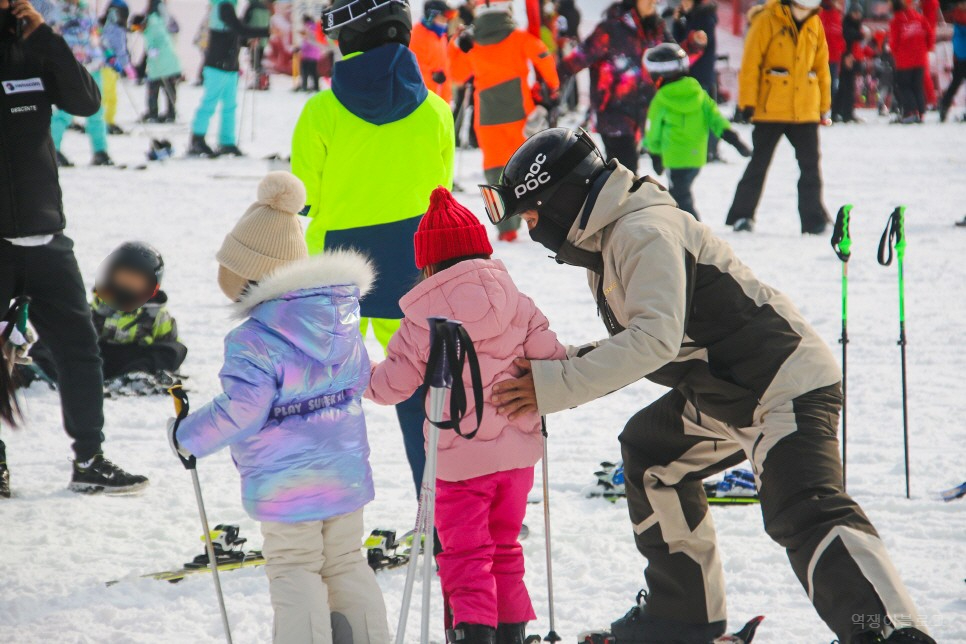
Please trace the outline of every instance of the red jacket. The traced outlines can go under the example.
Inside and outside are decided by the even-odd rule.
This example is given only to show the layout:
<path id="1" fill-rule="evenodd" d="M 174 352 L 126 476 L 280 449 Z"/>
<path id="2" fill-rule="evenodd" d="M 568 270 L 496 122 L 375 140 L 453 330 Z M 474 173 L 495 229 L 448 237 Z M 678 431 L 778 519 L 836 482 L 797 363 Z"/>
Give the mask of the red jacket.
<path id="1" fill-rule="evenodd" d="M 903 9 L 895 13 L 890 25 L 890 44 L 894 57 L 897 70 L 902 70 L 926 66 L 928 61 L 928 53 L 933 45 L 933 32 L 929 27 L 927 20 L 923 15 L 911 9 Z"/>
<path id="2" fill-rule="evenodd" d="M 828 9 L 820 9 L 819 16 L 823 26 L 828 46 L 829 54 L 829 62 L 839 64 L 843 55 L 846 50 L 846 43 L 843 34 L 842 22 L 843 18 L 842 13 L 835 7 Z"/>

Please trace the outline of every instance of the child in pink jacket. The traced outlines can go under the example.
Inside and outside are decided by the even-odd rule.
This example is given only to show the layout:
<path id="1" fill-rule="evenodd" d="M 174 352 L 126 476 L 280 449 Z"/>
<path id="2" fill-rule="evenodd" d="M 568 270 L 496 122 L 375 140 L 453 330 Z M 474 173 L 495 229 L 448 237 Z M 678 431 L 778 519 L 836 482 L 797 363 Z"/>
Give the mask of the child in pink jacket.
<path id="1" fill-rule="evenodd" d="M 524 581 L 524 559 L 518 536 L 526 511 L 526 500 L 534 480 L 534 467 L 542 455 L 542 435 L 538 414 L 510 421 L 487 402 L 478 434 L 471 441 L 443 430 L 439 440 L 435 521 L 443 551 L 437 557 L 442 590 L 455 627 L 447 633 L 447 642 L 523 641 L 525 624 L 536 617 Z M 387 348 L 387 360 L 373 367 L 367 397 L 380 404 L 396 404 L 409 398 L 423 382 L 430 347 L 427 317 L 438 316 L 461 321 L 473 341 L 479 360 L 486 402 L 495 383 L 521 374 L 513 365 L 514 358 L 563 359 L 567 353 L 532 300 L 518 290 L 502 262 L 490 259 L 492 249 L 486 230 L 471 212 L 457 202 L 444 187 L 433 191 L 430 206 L 415 235 L 416 264 L 425 278 L 399 301 L 405 317 Z M 472 396 L 466 418 L 475 418 Z"/>

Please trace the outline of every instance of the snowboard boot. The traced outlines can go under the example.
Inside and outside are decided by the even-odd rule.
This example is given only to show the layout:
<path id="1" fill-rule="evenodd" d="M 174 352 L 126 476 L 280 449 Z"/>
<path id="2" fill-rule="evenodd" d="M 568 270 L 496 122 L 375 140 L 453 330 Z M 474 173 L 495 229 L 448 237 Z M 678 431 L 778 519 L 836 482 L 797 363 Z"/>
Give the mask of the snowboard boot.
<path id="1" fill-rule="evenodd" d="M 123 135 L 127 133 L 119 126 L 113 123 L 107 125 L 107 131 L 109 135 Z"/>
<path id="2" fill-rule="evenodd" d="M 893 644 L 937 644 L 933 638 L 914 628 L 905 628 L 893 631 L 889 637 L 884 638 L 880 632 L 870 631 L 865 631 L 852 638 L 850 644 L 880 644 L 884 643 Z"/>
<path id="3" fill-rule="evenodd" d="M 10 481 L 10 474 L 6 462 L 0 462 L 0 498 L 11 498 Z"/>
<path id="4" fill-rule="evenodd" d="M 56 153 L 56 162 L 58 167 L 74 167 L 74 164 L 62 153 L 58 150 Z"/>
<path id="5" fill-rule="evenodd" d="M 747 218 L 742 218 L 737 220 L 733 226 L 733 230 L 736 232 L 753 232 L 754 228 L 754 220 Z"/>
<path id="6" fill-rule="evenodd" d="M 95 152 L 92 160 L 91 165 L 96 166 L 113 166 L 115 165 L 113 161 L 106 151 L 99 151 Z"/>
<path id="7" fill-rule="evenodd" d="M 446 641 L 450 644 L 496 644 L 496 629 L 490 626 L 485 625 L 461 623 L 446 631 Z"/>
<path id="8" fill-rule="evenodd" d="M 208 146 L 203 135 L 193 134 L 187 154 L 191 157 L 213 158 L 218 155 Z"/>
<path id="9" fill-rule="evenodd" d="M 147 477 L 128 473 L 105 458 L 102 454 L 99 454 L 85 464 L 74 461 L 72 478 L 68 488 L 72 491 L 80 493 L 91 493 L 104 492 L 108 494 L 130 494 L 144 489 L 149 483 Z"/>
<path id="10" fill-rule="evenodd" d="M 220 145 L 216 151 L 216 155 L 219 156 L 244 157 L 244 153 L 235 145 Z"/>
<path id="11" fill-rule="evenodd" d="M 611 634 L 618 644 L 707 644 L 724 634 L 726 629 L 726 621 L 720 621 L 707 624 L 694 624 L 671 619 L 649 616 L 645 612 L 647 593 L 643 589 L 637 595 L 637 604 L 623 616 L 611 624 Z"/>
<path id="12" fill-rule="evenodd" d="M 822 222 L 811 226 L 803 230 L 802 233 L 804 235 L 824 235 L 826 231 L 827 227 L 827 222 Z"/>

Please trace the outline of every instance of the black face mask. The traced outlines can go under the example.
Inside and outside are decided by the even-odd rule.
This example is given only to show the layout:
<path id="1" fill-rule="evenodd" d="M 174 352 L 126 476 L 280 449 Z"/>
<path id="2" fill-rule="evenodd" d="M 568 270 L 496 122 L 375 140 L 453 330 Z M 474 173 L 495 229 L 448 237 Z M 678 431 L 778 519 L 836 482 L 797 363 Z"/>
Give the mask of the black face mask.
<path id="1" fill-rule="evenodd" d="M 546 215 L 540 217 L 536 226 L 529 230 L 529 235 L 532 240 L 542 245 L 556 254 L 566 241 L 569 230 L 562 227 L 555 221 Z"/>

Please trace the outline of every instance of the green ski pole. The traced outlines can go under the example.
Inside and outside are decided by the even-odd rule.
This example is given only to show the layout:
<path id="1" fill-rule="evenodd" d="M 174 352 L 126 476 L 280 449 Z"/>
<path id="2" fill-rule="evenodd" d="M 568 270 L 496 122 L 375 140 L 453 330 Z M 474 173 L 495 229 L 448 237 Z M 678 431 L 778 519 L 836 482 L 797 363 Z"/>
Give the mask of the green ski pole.
<path id="1" fill-rule="evenodd" d="M 847 345 L 849 341 L 847 331 L 848 307 L 848 264 L 851 254 L 852 241 L 850 236 L 849 227 L 852 205 L 847 203 L 839 209 L 835 223 L 831 243 L 833 249 L 842 263 L 841 306 L 842 306 L 841 333 L 839 341 L 842 346 L 842 393 L 843 397 L 842 412 L 842 460 L 843 490 L 846 486 L 847 458 Z"/>
<path id="2" fill-rule="evenodd" d="M 891 265 L 894 247 L 898 266 L 899 310 L 899 323 L 900 333 L 898 343 L 901 354 L 902 399 L 906 497 L 910 499 L 909 448 L 907 394 L 906 346 L 904 292 L 904 257 L 907 243 L 904 232 L 904 224 L 905 206 L 898 206 L 890 216 L 880 241 L 878 252 L 878 261 L 880 265 L 887 266 Z"/>

